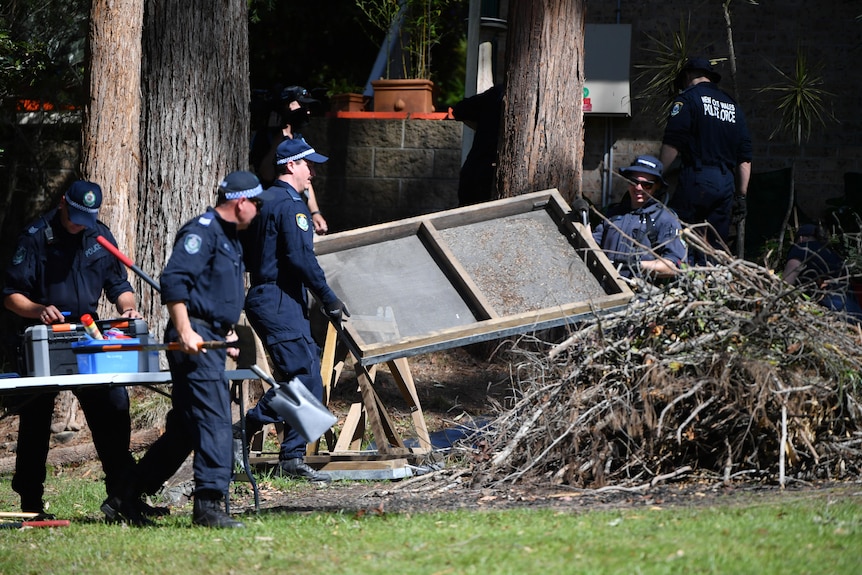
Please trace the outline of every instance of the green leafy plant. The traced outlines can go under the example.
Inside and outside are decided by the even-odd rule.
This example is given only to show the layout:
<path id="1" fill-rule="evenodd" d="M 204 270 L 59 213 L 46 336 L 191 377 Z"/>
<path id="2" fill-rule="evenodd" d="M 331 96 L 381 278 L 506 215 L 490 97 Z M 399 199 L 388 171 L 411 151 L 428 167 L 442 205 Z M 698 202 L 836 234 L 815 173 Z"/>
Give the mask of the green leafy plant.
<path id="1" fill-rule="evenodd" d="M 643 112 L 653 114 L 662 126 L 669 113 L 672 99 L 678 92 L 674 81 L 691 53 L 690 47 L 698 41 L 698 36 L 690 37 L 690 14 L 687 18 L 680 16 L 679 27 L 675 30 L 671 29 L 660 31 L 656 35 L 645 34 L 651 44 L 643 50 L 652 57 L 650 64 L 638 64 L 633 67 L 642 70 L 636 76 L 637 82 L 646 82 L 637 99 L 642 100 Z"/>
<path id="2" fill-rule="evenodd" d="M 443 24 L 443 11 L 457 0 L 355 0 L 356 5 L 366 18 L 367 22 L 375 31 L 369 32 L 371 39 L 377 39 L 380 32 L 384 34 L 384 43 L 388 53 L 392 52 L 391 47 L 397 47 L 400 51 L 402 72 L 404 78 L 427 79 L 431 77 L 431 49 L 439 43 L 445 32 Z M 393 72 L 387 59 L 385 76 L 390 79 Z"/>
<path id="3" fill-rule="evenodd" d="M 786 73 L 770 62 L 769 65 L 783 78 L 780 82 L 760 88 L 757 92 L 777 94 L 776 107 L 782 119 L 770 135 L 770 139 L 782 132 L 791 136 L 795 144 L 799 145 L 808 140 L 815 124 L 825 125 L 827 120 L 838 121 L 826 107 L 826 99 L 834 94 L 822 88 L 824 82 L 819 72 L 819 67 L 811 67 L 802 48 L 798 46 L 794 70 L 792 73 Z"/>

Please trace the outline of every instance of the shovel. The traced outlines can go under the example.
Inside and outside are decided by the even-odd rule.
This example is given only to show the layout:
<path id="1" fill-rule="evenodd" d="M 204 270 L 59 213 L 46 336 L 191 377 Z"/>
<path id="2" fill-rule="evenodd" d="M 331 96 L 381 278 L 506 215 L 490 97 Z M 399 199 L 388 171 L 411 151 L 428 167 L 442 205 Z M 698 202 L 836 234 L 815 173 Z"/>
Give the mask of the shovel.
<path id="1" fill-rule="evenodd" d="M 287 383 L 278 383 L 270 376 L 255 364 L 250 367 L 252 371 L 274 388 L 275 392 L 267 405 L 281 417 L 309 443 L 316 441 L 337 422 L 337 418 L 326 408 L 296 376 Z"/>

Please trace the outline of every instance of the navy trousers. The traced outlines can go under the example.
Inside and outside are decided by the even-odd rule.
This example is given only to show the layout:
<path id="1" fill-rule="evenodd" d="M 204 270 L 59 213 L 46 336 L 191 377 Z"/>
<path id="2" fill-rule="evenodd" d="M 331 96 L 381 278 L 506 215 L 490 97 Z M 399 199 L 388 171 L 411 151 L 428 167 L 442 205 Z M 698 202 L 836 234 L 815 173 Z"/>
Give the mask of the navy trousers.
<path id="1" fill-rule="evenodd" d="M 172 378 L 172 407 L 166 418 L 165 432 L 150 448 L 137 465 L 134 481 L 138 493 L 153 494 L 176 472 L 191 452 L 194 451 L 193 471 L 196 495 L 204 494 L 209 498 L 217 498 L 227 493 L 232 473 L 232 437 L 229 384 L 225 375 L 226 350 L 210 349 L 205 353 L 193 355 L 170 351 L 167 356 Z M 222 336 L 196 323 L 195 329 L 204 340 L 223 340 Z M 175 329 L 167 329 L 165 341 L 175 341 L 177 336 Z"/>

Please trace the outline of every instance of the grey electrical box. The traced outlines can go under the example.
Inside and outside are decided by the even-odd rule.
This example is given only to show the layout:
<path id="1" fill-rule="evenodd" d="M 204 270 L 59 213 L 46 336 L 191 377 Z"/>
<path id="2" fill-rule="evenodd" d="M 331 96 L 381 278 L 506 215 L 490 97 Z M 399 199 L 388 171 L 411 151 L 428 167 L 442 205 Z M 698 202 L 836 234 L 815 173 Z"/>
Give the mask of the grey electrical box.
<path id="1" fill-rule="evenodd" d="M 584 69 L 585 73 L 583 110 L 585 115 L 631 117 L 630 60 L 631 26 L 627 24 L 586 24 L 584 43 Z"/>

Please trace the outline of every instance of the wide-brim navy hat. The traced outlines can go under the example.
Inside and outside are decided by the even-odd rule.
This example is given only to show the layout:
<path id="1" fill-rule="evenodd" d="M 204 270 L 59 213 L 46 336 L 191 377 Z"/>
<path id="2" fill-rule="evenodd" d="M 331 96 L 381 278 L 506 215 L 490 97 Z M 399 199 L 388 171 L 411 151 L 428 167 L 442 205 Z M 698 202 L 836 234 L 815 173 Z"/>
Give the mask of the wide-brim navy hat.
<path id="1" fill-rule="evenodd" d="M 65 194 L 65 201 L 67 208 L 68 217 L 73 223 L 88 228 L 92 228 L 96 226 L 98 212 L 101 205 L 103 196 L 102 191 L 99 185 L 92 182 L 82 180 L 78 180 L 73 183 Z"/>
<path id="2" fill-rule="evenodd" d="M 235 200 L 243 197 L 247 198 L 251 198 L 259 196 L 264 191 L 257 176 L 251 172 L 245 171 L 235 171 L 227 175 L 219 184 L 219 192 L 220 196 L 227 200 Z"/>
<path id="3" fill-rule="evenodd" d="M 293 139 L 286 139 L 279 144 L 276 153 L 276 164 L 281 165 L 285 164 L 290 161 L 297 161 L 301 159 L 318 163 L 322 163 L 328 161 L 328 157 L 318 153 L 302 138 L 297 138 Z"/>
<path id="4" fill-rule="evenodd" d="M 667 184 L 662 175 L 663 169 L 663 163 L 658 159 L 653 156 L 647 155 L 642 155 L 636 157 L 632 164 L 628 167 L 620 168 L 619 172 L 625 176 L 631 173 L 643 173 L 657 176 L 662 185 L 666 186 Z"/>
<path id="5" fill-rule="evenodd" d="M 721 75 L 715 71 L 710 61 L 706 58 L 694 57 L 688 59 L 683 66 L 677 76 L 676 83 L 680 84 L 684 75 L 690 71 L 700 71 L 712 82 L 718 84 L 721 79 Z"/>

